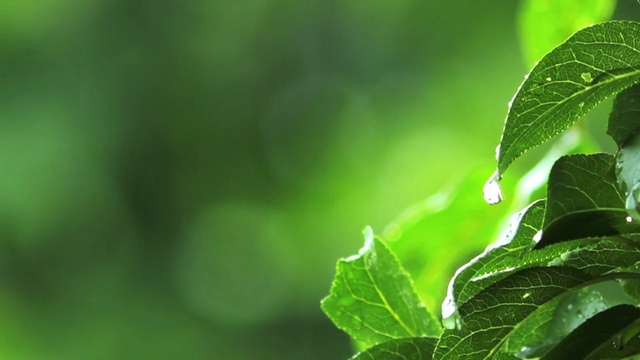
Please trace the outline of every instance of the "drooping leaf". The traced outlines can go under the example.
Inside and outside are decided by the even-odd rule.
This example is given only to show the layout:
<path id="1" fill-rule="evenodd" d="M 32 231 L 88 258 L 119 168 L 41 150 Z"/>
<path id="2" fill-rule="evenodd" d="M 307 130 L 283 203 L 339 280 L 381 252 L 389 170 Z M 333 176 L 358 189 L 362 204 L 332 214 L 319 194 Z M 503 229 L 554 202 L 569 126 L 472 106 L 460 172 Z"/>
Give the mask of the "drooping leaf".
<path id="1" fill-rule="evenodd" d="M 518 257 L 534 245 L 533 236 L 541 229 L 545 208 L 545 201 L 537 201 L 513 217 L 504 238 L 496 244 L 490 246 L 480 255 L 459 269 L 451 281 L 446 299 L 443 305 L 443 317 L 448 317 L 454 314 L 458 306 L 466 302 L 480 291 L 500 279 L 496 277 L 483 281 L 470 281 L 475 277 L 493 264 L 498 262 L 502 259 Z"/>
<path id="2" fill-rule="evenodd" d="M 382 241 L 375 238 L 371 229 L 367 228 L 365 232 L 365 245 L 357 255 L 338 262 L 336 275 L 329 296 L 322 301 L 322 309 L 337 326 L 367 347 L 397 338 L 424 336 L 438 336 L 441 330 L 437 321 L 426 309 L 415 293 L 410 279 L 397 260 Z"/>
<path id="3" fill-rule="evenodd" d="M 460 306 L 459 310 L 464 326 L 459 330 L 446 329 L 443 333 L 434 353 L 434 359 L 461 359 L 465 358 L 482 359 L 491 359 L 498 350 L 507 337 L 521 321 L 538 308 L 558 296 L 594 278 L 583 271 L 571 268 L 549 267 L 538 267 L 518 271 L 488 287 Z"/>
<path id="4" fill-rule="evenodd" d="M 610 19 L 616 4 L 615 0 L 526 0 L 520 3 L 520 9 L 518 13 L 520 36 L 524 54 L 528 65 L 532 66 L 544 55 L 577 31 L 592 24 L 599 23 Z"/>
<path id="5" fill-rule="evenodd" d="M 544 356 L 541 360 L 583 359 L 587 360 L 608 359 L 620 359 L 640 352 L 640 341 L 637 337 L 640 333 L 640 309 L 630 305 L 619 305 L 594 316 L 579 327 Z"/>
<path id="6" fill-rule="evenodd" d="M 621 92 L 614 98 L 613 107 L 609 117 L 607 132 L 617 143 L 618 147 L 622 147 L 629 137 L 640 128 L 640 85 L 635 85 Z"/>
<path id="7" fill-rule="evenodd" d="M 411 338 L 402 338 L 388 341 L 374 346 L 362 352 L 355 355 L 351 360 L 431 360 L 438 339 L 434 337 L 415 337 Z"/>
<path id="8" fill-rule="evenodd" d="M 498 155 L 498 174 L 502 175 L 512 162 L 526 151 L 546 141 L 565 130 L 602 100 L 640 81 L 640 23 L 621 21 L 613 21 L 591 26 L 576 33 L 541 59 L 523 83 L 512 101 L 507 117 Z"/>
<path id="9" fill-rule="evenodd" d="M 615 173 L 614 157 L 607 154 L 594 154 L 590 155 L 574 155 L 562 157 L 554 164 L 549 177 L 547 201 L 547 208 L 541 240 L 537 244 L 535 248 L 540 248 L 558 242 L 582 238 L 610 236 L 640 231 L 640 224 L 628 222 L 623 198 L 618 189 Z"/>

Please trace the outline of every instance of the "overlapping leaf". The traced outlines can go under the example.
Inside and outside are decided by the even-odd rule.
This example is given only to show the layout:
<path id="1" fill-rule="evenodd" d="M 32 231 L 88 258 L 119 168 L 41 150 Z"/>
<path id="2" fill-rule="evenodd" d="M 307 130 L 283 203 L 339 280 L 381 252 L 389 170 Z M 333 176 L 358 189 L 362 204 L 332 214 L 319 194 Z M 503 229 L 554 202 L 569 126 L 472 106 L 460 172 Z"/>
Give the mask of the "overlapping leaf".
<path id="1" fill-rule="evenodd" d="M 609 308 L 608 304 L 599 291 L 585 289 L 568 293 L 566 296 L 559 296 L 535 311 L 516 327 L 512 333 L 506 340 L 500 351 L 517 355 L 523 358 L 538 358 L 546 353 L 588 318 Z"/>
<path id="2" fill-rule="evenodd" d="M 628 275 L 627 271 L 635 272 L 640 262 L 640 247 L 637 238 L 632 239 L 616 238 L 604 238 L 600 239 L 581 239 L 554 244 L 539 250 L 533 250 L 521 258 L 506 257 L 495 264 L 495 273 L 502 277 L 523 269 L 530 267 L 558 266 L 560 270 L 570 268 L 575 269 L 595 278 L 599 277 L 604 281 L 613 278 L 624 278 Z M 567 292 L 546 303 L 541 305 L 514 327 L 513 334 L 504 335 L 506 341 L 501 350 L 511 354 L 524 352 L 530 354 L 539 355 L 558 342 L 574 327 L 586 320 L 588 314 L 593 314 L 605 309 L 607 307 L 593 307 L 598 304 L 586 294 Z M 568 301 L 574 311 L 563 314 L 563 319 L 574 324 L 574 326 L 562 328 L 555 323 L 558 313 Z M 462 315 L 462 322 L 467 324 L 469 319 Z M 490 278 L 491 274 L 479 276 Z M 508 298 L 501 301 L 509 302 Z M 583 301 L 586 296 L 589 301 Z M 524 347 L 529 350 L 523 351 Z M 583 307 L 581 311 L 581 300 Z"/>
<path id="3" fill-rule="evenodd" d="M 631 134 L 635 133 L 640 127 L 640 85 L 635 85 L 621 92 L 615 97 L 612 110 L 609 117 L 607 132 L 616 142 L 620 148 L 622 147 Z"/>
<path id="4" fill-rule="evenodd" d="M 397 260 L 381 240 L 374 238 L 371 228 L 365 231 L 365 245 L 358 255 L 338 262 L 336 275 L 329 296 L 322 301 L 322 308 L 338 327 L 348 333 L 356 340 L 368 347 L 393 339 L 421 336 L 438 336 L 441 331 L 439 324 L 425 308 L 414 291 L 410 279 Z"/>
<path id="5" fill-rule="evenodd" d="M 616 165 L 618 182 L 621 189 L 624 194 L 624 205 L 627 212 L 633 219 L 640 222 L 640 113 L 640 85 L 636 85 L 618 94 L 614 102 L 614 106 L 609 118 L 608 133 L 612 136 L 619 146 L 619 151 L 616 157 Z"/>
<path id="6" fill-rule="evenodd" d="M 414 337 L 412 338 L 404 338 L 392 340 L 374 346 L 354 356 L 351 360 L 431 360 L 438 338 L 430 337 Z"/>
<path id="7" fill-rule="evenodd" d="M 518 214 L 514 216 L 504 239 L 500 242 L 502 246 L 491 246 L 482 254 L 464 266 L 460 268 L 450 284 L 445 306 L 453 306 L 463 304 L 484 288 L 500 279 L 499 275 L 485 280 L 471 281 L 480 274 L 491 272 L 492 265 L 497 263 L 506 258 L 516 258 L 534 245 L 533 236 L 541 229 L 545 208 L 545 201 L 537 201 Z"/>
<path id="8" fill-rule="evenodd" d="M 545 216 L 542 238 L 535 248 L 540 248 L 558 242 L 582 238 L 609 236 L 640 231 L 640 224 L 628 222 L 623 198 L 618 189 L 615 173 L 615 162 L 613 156 L 606 154 L 593 154 L 591 155 L 574 155 L 562 157 L 554 164 L 549 177 L 547 201 L 547 210 Z"/>
<path id="9" fill-rule="evenodd" d="M 630 305 L 618 305 L 606 311 L 596 315 L 579 327 L 542 358 L 544 360 L 585 359 L 585 360 L 618 359 L 640 353 L 640 340 L 638 336 L 640 332 L 640 309 Z"/>
<path id="10" fill-rule="evenodd" d="M 507 337 L 521 321 L 538 308 L 558 296 L 593 279 L 591 275 L 577 269 L 553 267 L 537 267 L 519 271 L 499 281 L 485 289 L 460 307 L 459 311 L 465 325 L 461 330 L 446 330 L 442 335 L 434 354 L 434 359 L 460 359 L 464 358 L 483 359 L 488 359 L 494 356 Z"/>
<path id="11" fill-rule="evenodd" d="M 565 130 L 602 100 L 611 95 L 640 82 L 640 23 L 619 21 L 613 21 L 594 25 L 579 31 L 549 53 L 536 65 L 523 83 L 512 101 L 507 117 L 498 155 L 498 173 L 502 174 L 516 158 L 529 149 L 538 145 Z"/>

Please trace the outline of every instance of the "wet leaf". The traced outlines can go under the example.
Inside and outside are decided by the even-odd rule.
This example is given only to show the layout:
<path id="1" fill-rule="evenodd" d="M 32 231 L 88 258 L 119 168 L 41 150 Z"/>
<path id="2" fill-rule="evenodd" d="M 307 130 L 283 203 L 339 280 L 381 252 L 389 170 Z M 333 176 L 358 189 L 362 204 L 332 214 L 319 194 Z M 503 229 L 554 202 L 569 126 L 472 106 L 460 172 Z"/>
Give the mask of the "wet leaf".
<path id="1" fill-rule="evenodd" d="M 548 267 L 538 267 L 518 271 L 488 287 L 479 293 L 467 302 L 460 306 L 459 311 L 464 324 L 461 330 L 445 330 L 436 348 L 434 359 L 460 359 L 464 358 L 483 359 L 490 359 L 496 353 L 507 337 L 521 321 L 538 308 L 558 296 L 594 278 L 583 271 L 570 268 Z"/>
<path id="2" fill-rule="evenodd" d="M 562 360 L 571 358 L 588 360 L 607 359 L 617 359 L 640 353 L 638 334 L 640 334 L 640 309 L 630 305 L 619 305 L 594 316 L 579 327 L 549 352 L 542 360 Z"/>
<path id="3" fill-rule="evenodd" d="M 611 95 L 631 86 L 640 81 L 640 23 L 620 21 L 613 21 L 591 26 L 579 31 L 549 53 L 536 65 L 523 83 L 512 101 L 507 117 L 498 155 L 498 172 L 502 175 L 512 162 L 527 150 L 539 145 L 565 130 L 602 100 Z"/>
<path id="4" fill-rule="evenodd" d="M 431 360 L 438 339 L 433 337 L 415 337 L 413 338 L 404 338 L 392 340 L 374 346 L 354 356 L 351 360 Z"/>
<path id="5" fill-rule="evenodd" d="M 584 289 L 580 291 L 571 292 L 564 296 L 559 296 L 535 311 L 516 327 L 512 334 L 508 337 L 501 350 L 507 353 L 516 354 L 520 357 L 529 358 L 542 356 L 580 325 L 592 316 L 609 308 L 604 298 L 596 291 L 590 291 Z"/>
<path id="6" fill-rule="evenodd" d="M 490 246 L 480 255 L 459 269 L 450 284 L 447 297 L 443 306 L 443 317 L 451 316 L 456 310 L 456 305 L 463 304 L 483 289 L 502 278 L 498 276 L 478 281 L 472 281 L 479 273 L 490 272 L 492 265 L 505 258 L 517 258 L 534 245 L 533 236 L 541 229 L 545 208 L 545 201 L 539 201 L 532 204 L 520 213 L 514 216 L 507 232 L 498 244 L 503 246 Z"/>
<path id="7" fill-rule="evenodd" d="M 615 97 L 612 110 L 609 117 L 607 132 L 616 142 L 621 148 L 628 138 L 640 128 L 640 85 L 635 85 L 621 92 Z"/>
<path id="8" fill-rule="evenodd" d="M 398 261 L 381 240 L 375 238 L 371 229 L 365 230 L 365 245 L 357 255 L 338 262 L 336 275 L 329 296 L 322 301 L 322 309 L 337 326 L 367 347 L 393 339 L 422 336 L 438 336 L 441 331 L 439 324 L 420 301 L 414 290 L 410 279 Z"/>
<path id="9" fill-rule="evenodd" d="M 640 224 L 628 222 L 623 198 L 618 189 L 615 173 L 614 157 L 607 154 L 595 154 L 591 155 L 574 155 L 562 157 L 554 164 L 549 177 L 547 200 L 547 206 L 542 237 L 535 248 L 540 248 L 558 242 L 582 238 L 610 236 L 636 232 L 640 231 Z"/>
<path id="10" fill-rule="evenodd" d="M 624 207 L 628 215 L 636 222 L 640 222 L 640 133 L 636 133 L 628 138 L 620 149 L 616 158 L 616 166 L 619 186 L 624 193 Z"/>

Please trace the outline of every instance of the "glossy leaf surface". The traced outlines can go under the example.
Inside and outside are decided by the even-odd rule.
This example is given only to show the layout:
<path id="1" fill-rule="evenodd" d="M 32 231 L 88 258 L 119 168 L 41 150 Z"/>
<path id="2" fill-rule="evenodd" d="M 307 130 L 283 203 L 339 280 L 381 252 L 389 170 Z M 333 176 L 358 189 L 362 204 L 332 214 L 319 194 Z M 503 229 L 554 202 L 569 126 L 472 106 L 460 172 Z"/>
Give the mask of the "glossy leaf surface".
<path id="1" fill-rule="evenodd" d="M 554 164 L 549 177 L 547 201 L 547 209 L 542 237 L 536 248 L 540 248 L 558 242 L 581 238 L 611 236 L 640 231 L 640 225 L 628 222 L 623 197 L 620 193 L 616 182 L 614 157 L 607 154 L 594 154 L 592 155 L 575 155 L 562 157 Z"/>
<path id="2" fill-rule="evenodd" d="M 579 31 L 549 53 L 536 65 L 523 83 L 512 101 L 507 117 L 498 155 L 498 172 L 502 175 L 512 162 L 527 150 L 539 145 L 565 130 L 605 98 L 637 83 L 640 79 L 640 24 L 633 22 L 613 21 L 591 26 Z"/>
<path id="3" fill-rule="evenodd" d="M 579 327 L 542 358 L 542 360 L 558 360 L 571 358 L 588 360 L 607 359 L 620 359 L 640 352 L 638 336 L 640 332 L 640 309 L 630 305 L 618 305 L 606 311 L 596 315 Z"/>
<path id="4" fill-rule="evenodd" d="M 489 359 L 493 357 L 505 340 L 520 322 L 537 309 L 554 298 L 592 279 L 591 276 L 582 271 L 570 268 L 537 267 L 523 270 L 515 273 L 506 278 L 499 281 L 485 289 L 459 308 L 463 324 L 461 329 L 445 330 L 437 347 L 433 359 L 459 359 L 463 358 L 484 359 Z"/>

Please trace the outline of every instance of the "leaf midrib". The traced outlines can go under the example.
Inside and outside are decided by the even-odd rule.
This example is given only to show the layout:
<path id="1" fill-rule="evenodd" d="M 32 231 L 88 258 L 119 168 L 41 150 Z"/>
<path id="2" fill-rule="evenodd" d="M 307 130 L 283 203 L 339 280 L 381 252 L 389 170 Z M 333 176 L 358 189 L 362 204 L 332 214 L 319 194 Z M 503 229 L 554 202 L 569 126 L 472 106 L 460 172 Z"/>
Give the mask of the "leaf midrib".
<path id="1" fill-rule="evenodd" d="M 609 79 L 603 80 L 594 84 L 591 84 L 583 89 L 578 91 L 558 102 L 550 108 L 543 112 L 540 116 L 536 117 L 529 127 L 533 126 L 537 126 L 541 119 L 547 117 L 549 112 L 554 111 L 563 107 L 569 102 L 573 100 L 577 97 L 585 93 L 611 83 L 638 75 L 640 74 L 640 68 L 634 68 L 632 67 L 630 72 L 622 75 L 613 75 L 614 77 Z M 525 135 L 529 135 L 529 131 L 524 131 L 519 134 L 510 144 L 508 144 L 504 152 L 505 155 L 500 156 L 502 161 L 508 152 L 509 153 L 518 142 L 520 142 Z M 502 166 L 503 170 L 499 172 L 503 173 L 506 168 L 520 155 L 533 147 L 528 145 L 520 154 L 518 154 L 507 163 Z M 554 132 L 556 133 L 550 137 L 555 136 L 563 130 Z M 509 112 L 514 111 L 512 107 Z M 518 118 L 524 115 L 517 115 Z M 594 104 L 598 102 L 597 100 Z"/>

